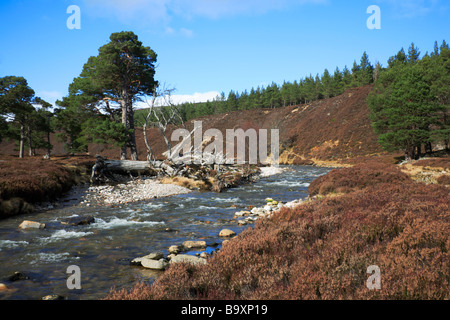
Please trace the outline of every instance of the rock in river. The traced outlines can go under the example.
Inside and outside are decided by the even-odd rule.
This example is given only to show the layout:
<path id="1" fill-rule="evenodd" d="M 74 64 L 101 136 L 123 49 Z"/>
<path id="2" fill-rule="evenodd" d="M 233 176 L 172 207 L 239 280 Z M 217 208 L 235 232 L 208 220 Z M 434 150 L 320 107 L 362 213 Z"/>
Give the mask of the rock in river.
<path id="1" fill-rule="evenodd" d="M 168 264 L 164 259 L 155 260 L 147 258 L 148 257 L 142 257 L 141 261 L 141 265 L 146 268 L 154 270 L 163 270 L 167 268 Z"/>
<path id="2" fill-rule="evenodd" d="M 206 248 L 207 246 L 206 242 L 204 241 L 186 241 L 184 242 L 183 243 L 183 247 L 187 249 L 200 248 Z"/>
<path id="3" fill-rule="evenodd" d="M 24 220 L 19 226 L 20 229 L 43 229 L 45 228 L 45 224 L 33 221 Z"/>
<path id="4" fill-rule="evenodd" d="M 206 264 L 206 260 L 204 258 L 200 258 L 192 255 L 182 254 L 178 255 L 177 255 L 171 258 L 170 263 L 180 263 L 185 262 L 190 263 L 195 265 L 198 264 Z"/>
<path id="5" fill-rule="evenodd" d="M 64 220 L 61 222 L 62 224 L 74 226 L 83 225 L 88 225 L 95 222 L 95 221 L 94 217 L 90 216 L 75 216 L 77 217 L 72 217 Z"/>
<path id="6" fill-rule="evenodd" d="M 219 236 L 222 237 L 232 237 L 236 235 L 237 234 L 233 231 L 229 229 L 224 229 L 220 231 Z"/>
<path id="7" fill-rule="evenodd" d="M 181 250 L 182 248 L 180 246 L 176 245 L 171 245 L 173 246 L 170 246 L 168 250 L 170 254 L 177 254 L 182 251 Z"/>

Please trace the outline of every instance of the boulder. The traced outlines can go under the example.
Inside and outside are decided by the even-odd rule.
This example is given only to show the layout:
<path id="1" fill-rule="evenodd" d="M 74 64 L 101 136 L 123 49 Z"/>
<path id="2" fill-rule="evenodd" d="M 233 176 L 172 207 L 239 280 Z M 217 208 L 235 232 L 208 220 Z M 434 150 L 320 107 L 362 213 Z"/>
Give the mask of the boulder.
<path id="1" fill-rule="evenodd" d="M 131 259 L 130 265 L 138 266 L 142 266 L 142 260 L 144 259 L 155 260 L 157 261 L 164 258 L 164 254 L 161 252 L 154 252 L 142 257 L 138 257 L 132 260 Z"/>
<path id="2" fill-rule="evenodd" d="M 179 254 L 181 255 L 177 255 L 171 258 L 170 263 L 190 263 L 195 265 L 200 264 L 206 264 L 206 260 L 202 258 L 191 255 L 183 254 Z"/>
<path id="3" fill-rule="evenodd" d="M 151 253 L 143 257 L 145 258 L 153 260 L 159 260 L 163 258 L 164 258 L 164 254 L 161 252 L 155 252 Z"/>
<path id="4" fill-rule="evenodd" d="M 135 266 L 142 266 L 141 262 L 143 257 L 137 257 L 130 261 L 130 265 Z"/>
<path id="5" fill-rule="evenodd" d="M 45 228 L 45 224 L 33 221 L 24 220 L 19 226 L 20 229 L 43 229 Z"/>
<path id="6" fill-rule="evenodd" d="M 72 217 L 64 220 L 60 223 L 67 225 L 75 226 L 84 225 L 88 225 L 95 222 L 95 221 L 94 217 L 90 216 L 79 216 L 75 217 Z"/>
<path id="7" fill-rule="evenodd" d="M 30 278 L 25 274 L 21 272 L 16 272 L 7 279 L 12 282 L 23 280 L 29 280 Z"/>
<path id="8" fill-rule="evenodd" d="M 233 231 L 229 229 L 224 229 L 220 231 L 219 236 L 220 237 L 232 237 L 236 235 L 237 234 Z"/>
<path id="9" fill-rule="evenodd" d="M 200 248 L 206 248 L 207 246 L 206 242 L 204 241 L 186 241 L 184 242 L 183 243 L 183 247 L 187 249 Z"/>
<path id="10" fill-rule="evenodd" d="M 164 259 L 154 260 L 155 259 L 150 259 L 146 257 L 142 257 L 141 261 L 141 265 L 146 268 L 154 270 L 164 270 L 167 268 L 168 264 Z"/>
<path id="11" fill-rule="evenodd" d="M 177 245 L 174 245 L 170 246 L 168 250 L 170 254 L 177 254 L 181 252 L 181 247 Z"/>

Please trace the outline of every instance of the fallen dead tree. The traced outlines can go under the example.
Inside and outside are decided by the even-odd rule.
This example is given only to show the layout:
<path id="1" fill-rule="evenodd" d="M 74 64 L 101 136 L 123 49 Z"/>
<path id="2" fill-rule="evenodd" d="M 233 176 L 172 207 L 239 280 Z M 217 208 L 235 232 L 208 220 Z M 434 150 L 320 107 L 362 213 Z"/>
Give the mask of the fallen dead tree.
<path id="1" fill-rule="evenodd" d="M 189 183 L 186 181 L 196 182 L 200 182 L 204 189 L 220 192 L 224 189 L 238 186 L 243 183 L 254 182 L 259 178 L 260 169 L 256 166 L 247 165 L 225 164 L 198 164 L 176 163 L 170 160 L 158 161 L 140 161 L 118 160 L 107 160 L 97 155 L 97 160 L 92 169 L 91 178 L 91 182 L 96 184 L 105 183 L 118 182 L 141 176 L 155 176 L 169 182 L 177 183 L 181 177 L 186 185 L 199 185 L 195 183 Z"/>

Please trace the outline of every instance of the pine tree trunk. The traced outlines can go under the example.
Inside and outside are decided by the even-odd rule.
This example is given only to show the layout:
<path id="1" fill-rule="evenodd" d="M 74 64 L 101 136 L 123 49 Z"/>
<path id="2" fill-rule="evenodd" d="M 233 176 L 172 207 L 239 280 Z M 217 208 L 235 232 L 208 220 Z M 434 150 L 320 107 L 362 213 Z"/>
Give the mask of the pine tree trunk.
<path id="1" fill-rule="evenodd" d="M 433 150 L 432 149 L 432 144 L 431 142 L 427 142 L 425 145 L 425 153 L 428 154 L 432 154 Z"/>
<path id="2" fill-rule="evenodd" d="M 128 117 L 127 102 L 124 100 L 121 101 L 122 113 L 122 123 L 127 130 L 128 130 Z M 126 160 L 127 156 L 127 142 L 124 142 L 124 144 L 121 149 L 120 155 L 120 159 L 122 160 Z"/>
<path id="3" fill-rule="evenodd" d="M 130 128 L 132 131 L 130 135 L 130 142 L 131 154 L 131 158 L 133 161 L 137 161 L 138 159 L 138 152 L 136 142 L 135 130 L 134 119 L 134 111 L 132 108 L 132 106 L 130 106 L 129 109 L 129 124 Z"/>
<path id="4" fill-rule="evenodd" d="M 405 153 L 405 160 L 409 162 L 411 162 L 412 158 L 413 160 L 415 156 L 415 148 L 414 146 L 410 146 L 406 148 Z"/>
<path id="5" fill-rule="evenodd" d="M 24 158 L 24 151 L 25 133 L 25 126 L 21 121 L 20 136 L 20 141 L 19 154 L 19 158 Z"/>
<path id="6" fill-rule="evenodd" d="M 30 157 L 34 156 L 34 151 L 32 145 L 31 130 L 29 126 L 28 125 L 27 136 L 29 152 L 29 155 Z"/>

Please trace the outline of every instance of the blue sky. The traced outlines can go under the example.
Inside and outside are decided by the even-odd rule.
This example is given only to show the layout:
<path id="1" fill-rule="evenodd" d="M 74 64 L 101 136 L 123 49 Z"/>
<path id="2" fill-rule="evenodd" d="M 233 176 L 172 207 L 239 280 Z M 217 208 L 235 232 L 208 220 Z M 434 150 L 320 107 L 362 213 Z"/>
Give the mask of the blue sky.
<path id="1" fill-rule="evenodd" d="M 201 101 L 222 92 L 249 90 L 253 87 L 298 80 L 310 74 L 322 74 L 326 67 L 331 72 L 346 65 L 351 68 L 354 60 L 359 61 L 363 52 L 367 52 L 372 63 L 379 61 L 383 65 L 387 65 L 387 59 L 403 47 L 407 49 L 413 41 L 423 53 L 433 50 L 434 41 L 450 40 L 450 2 L 446 0 L 282 0 L 275 1 L 259 0 L 8 0 L 1 0 L 0 5 L 0 76 L 13 75 L 25 77 L 38 96 L 50 102 L 67 95 L 68 86 L 80 73 L 84 64 L 90 56 L 97 55 L 99 47 L 107 43 L 112 32 L 134 31 L 145 46 L 150 46 L 158 55 L 157 81 L 175 89 L 176 98 Z M 369 5 L 377 5 L 381 10 L 381 30 L 369 30 L 365 24 L 370 15 L 366 12 Z M 66 22 L 70 16 L 66 9 L 71 5 L 77 5 L 81 11 L 81 29 L 68 30 Z"/>

